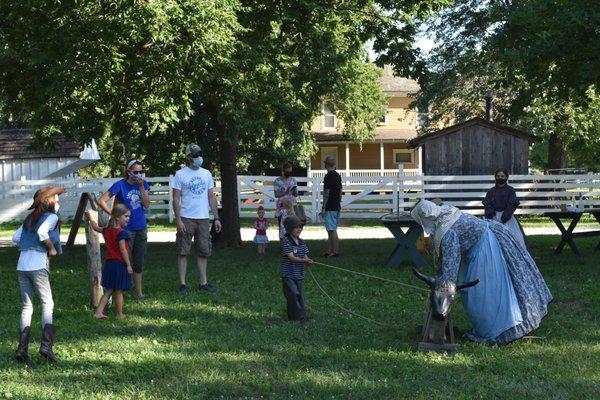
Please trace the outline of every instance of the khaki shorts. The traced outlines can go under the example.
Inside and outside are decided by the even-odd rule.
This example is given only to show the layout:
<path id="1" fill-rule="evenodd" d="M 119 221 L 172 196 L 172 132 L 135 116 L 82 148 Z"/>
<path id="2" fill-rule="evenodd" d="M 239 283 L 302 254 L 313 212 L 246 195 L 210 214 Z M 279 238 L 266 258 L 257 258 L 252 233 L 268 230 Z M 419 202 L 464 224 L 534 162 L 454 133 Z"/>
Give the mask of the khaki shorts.
<path id="1" fill-rule="evenodd" d="M 210 233 L 211 219 L 190 219 L 182 217 L 181 219 L 186 229 L 186 233 L 184 234 L 177 233 L 176 238 L 176 242 L 177 250 L 179 255 L 188 255 L 191 250 L 192 242 L 193 240 L 197 256 L 207 257 L 211 255 L 212 246 Z"/>

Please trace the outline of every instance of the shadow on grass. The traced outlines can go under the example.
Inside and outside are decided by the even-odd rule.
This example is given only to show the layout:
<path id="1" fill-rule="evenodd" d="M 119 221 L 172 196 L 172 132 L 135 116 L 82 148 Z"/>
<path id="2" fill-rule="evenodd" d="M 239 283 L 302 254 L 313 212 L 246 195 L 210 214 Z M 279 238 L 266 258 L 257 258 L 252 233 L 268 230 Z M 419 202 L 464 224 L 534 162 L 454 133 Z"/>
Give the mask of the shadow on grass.
<path id="1" fill-rule="evenodd" d="M 177 275 L 173 243 L 150 245 L 144 285 L 150 299 L 140 303 L 126 299 L 125 310 L 130 316 L 129 320 L 95 321 L 87 304 L 87 276 L 84 247 L 77 247 L 52 263 L 52 279 L 56 307 L 54 320 L 61 328 L 56 347 L 63 363 L 53 368 L 35 358 L 29 369 L 12 361 L 17 328 L 19 310 L 15 266 L 17 255 L 16 249 L 3 249 L 0 290 L 5 300 L 0 317 L 0 388 L 6 393 L 20 393 L 25 398 L 41 398 L 51 388 L 54 397 L 82 398 L 119 396 L 132 398 L 289 397 L 333 398 L 342 395 L 353 398 L 450 397 L 541 397 L 585 397 L 597 389 L 591 373 L 600 360 L 590 349 L 598 340 L 597 269 L 590 264 L 572 265 L 568 251 L 558 256 L 548 256 L 557 237 L 533 237 L 533 251 L 540 260 L 540 267 L 556 298 L 537 335 L 544 339 L 522 340 L 505 347 L 490 347 L 466 343 L 462 353 L 447 356 L 416 353 L 416 325 L 423 323 L 425 294 L 315 267 L 316 279 L 341 303 L 362 314 L 397 325 L 393 328 L 380 327 L 347 315 L 330 304 L 307 277 L 306 291 L 310 320 L 303 327 L 285 322 L 285 307 L 279 275 L 278 243 L 270 243 L 267 256 L 259 258 L 253 245 L 231 250 L 217 250 L 209 262 L 209 278 L 219 290 L 215 297 L 194 293 L 183 299 L 177 295 Z M 393 240 L 345 240 L 345 254 L 326 263 L 418 285 L 406 264 L 397 270 L 381 267 L 394 246 Z M 455 304 L 455 318 L 460 327 L 469 326 L 459 303 Z M 308 241 L 312 254 L 320 254 L 325 243 Z M 34 321 L 32 350 L 38 345 L 39 321 Z M 188 281 L 197 281 L 197 272 L 190 259 Z M 582 241 L 581 252 L 589 252 L 596 243 Z"/>

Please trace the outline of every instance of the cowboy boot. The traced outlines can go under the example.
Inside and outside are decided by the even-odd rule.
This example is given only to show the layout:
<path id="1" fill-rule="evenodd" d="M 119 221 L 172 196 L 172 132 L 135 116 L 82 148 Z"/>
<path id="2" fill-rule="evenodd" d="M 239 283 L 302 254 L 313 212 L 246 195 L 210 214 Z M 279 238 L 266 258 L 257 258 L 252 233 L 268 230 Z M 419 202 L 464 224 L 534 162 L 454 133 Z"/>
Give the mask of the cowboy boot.
<path id="1" fill-rule="evenodd" d="M 57 326 L 50 324 L 46 324 L 43 329 L 41 343 L 39 353 L 53 363 L 57 363 L 59 360 L 54 354 L 52 349 L 55 335 L 57 330 Z"/>
<path id="2" fill-rule="evenodd" d="M 16 351 L 16 358 L 18 361 L 25 362 L 29 361 L 28 350 L 30 330 L 30 327 L 25 327 L 20 333 L 19 345 Z"/>

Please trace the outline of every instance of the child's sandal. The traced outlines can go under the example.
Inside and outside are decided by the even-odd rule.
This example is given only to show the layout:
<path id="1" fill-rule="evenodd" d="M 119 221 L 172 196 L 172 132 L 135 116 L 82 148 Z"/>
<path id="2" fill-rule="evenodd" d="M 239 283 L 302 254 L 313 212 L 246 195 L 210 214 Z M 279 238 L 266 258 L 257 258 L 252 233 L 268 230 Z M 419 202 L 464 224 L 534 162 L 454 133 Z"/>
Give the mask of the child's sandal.
<path id="1" fill-rule="evenodd" d="M 94 314 L 94 318 L 98 320 L 103 320 L 107 318 L 108 318 L 106 314 L 102 313 L 103 314 Z"/>

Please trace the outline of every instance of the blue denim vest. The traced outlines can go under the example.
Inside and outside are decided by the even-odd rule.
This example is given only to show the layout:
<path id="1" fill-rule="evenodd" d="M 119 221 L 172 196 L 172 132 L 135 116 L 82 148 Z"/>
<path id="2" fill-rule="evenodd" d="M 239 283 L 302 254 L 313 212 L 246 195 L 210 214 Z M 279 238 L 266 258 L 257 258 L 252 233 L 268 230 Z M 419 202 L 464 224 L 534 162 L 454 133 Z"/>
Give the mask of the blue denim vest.
<path id="1" fill-rule="evenodd" d="M 19 243 L 19 251 L 34 250 L 45 253 L 48 251 L 46 246 L 39 238 L 37 234 L 38 229 L 51 213 L 44 213 L 40 218 L 33 230 L 27 230 L 23 227 Z M 63 253 L 60 241 L 60 237 L 59 224 L 57 223 L 56 227 L 52 230 L 49 231 L 49 238 L 53 243 L 58 255 Z"/>

